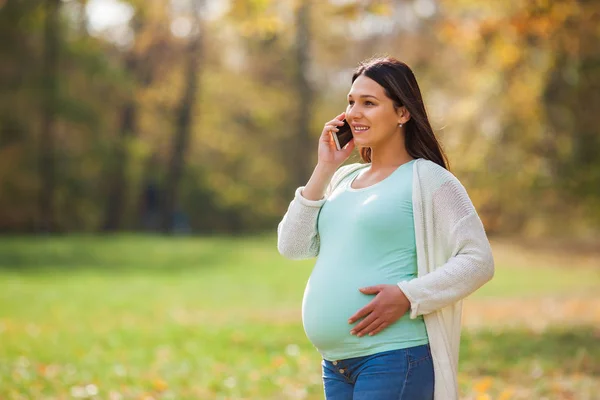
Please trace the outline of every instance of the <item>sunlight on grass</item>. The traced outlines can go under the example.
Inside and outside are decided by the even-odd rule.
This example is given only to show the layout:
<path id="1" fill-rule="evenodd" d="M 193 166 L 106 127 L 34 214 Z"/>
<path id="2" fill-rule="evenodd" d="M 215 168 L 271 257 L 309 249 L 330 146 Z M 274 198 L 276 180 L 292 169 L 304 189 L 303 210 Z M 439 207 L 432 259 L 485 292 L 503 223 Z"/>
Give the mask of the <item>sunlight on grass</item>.
<path id="1" fill-rule="evenodd" d="M 107 238 L 84 238 L 0 239 L 0 399 L 52 398 L 151 399 L 322 399 L 320 357 L 305 337 L 300 320 L 300 301 L 313 261 L 291 262 L 277 255 L 272 236 L 244 238 L 170 238 L 126 236 Z M 460 363 L 461 399 L 592 399 L 600 390 L 600 354 L 598 349 L 600 318 L 583 304 L 598 304 L 598 297 L 591 289 L 599 284 L 597 271 L 589 268 L 570 269 L 498 265 L 496 278 L 467 302 Z M 545 307 L 563 315 L 565 319 L 552 319 L 539 310 Z M 549 323 L 537 327 L 526 323 L 535 316 Z M 507 324 L 491 323 L 506 318 Z M 591 319 L 574 318 L 580 313 Z"/>

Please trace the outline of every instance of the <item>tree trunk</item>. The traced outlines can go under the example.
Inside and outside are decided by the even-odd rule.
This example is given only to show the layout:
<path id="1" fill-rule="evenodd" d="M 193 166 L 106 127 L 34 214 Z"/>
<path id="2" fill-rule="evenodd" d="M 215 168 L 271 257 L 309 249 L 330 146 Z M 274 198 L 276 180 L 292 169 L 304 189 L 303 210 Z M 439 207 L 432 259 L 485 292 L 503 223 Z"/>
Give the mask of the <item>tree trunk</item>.
<path id="1" fill-rule="evenodd" d="M 58 79 L 59 25 L 60 0 L 46 0 L 46 10 L 44 42 L 44 52 L 42 76 L 43 82 L 41 126 L 39 145 L 39 166 L 40 188 L 38 200 L 39 204 L 38 231 L 45 232 L 54 232 L 56 229 L 54 196 L 56 183 L 55 161 L 54 134 L 56 119 L 56 103 Z"/>
<path id="2" fill-rule="evenodd" d="M 312 118 L 313 91 L 308 77 L 310 65 L 310 45 L 311 41 L 310 22 L 311 0 L 301 0 L 296 17 L 296 65 L 297 65 L 294 82 L 298 99 L 296 131 L 292 140 L 291 165 L 291 185 L 293 190 L 300 185 L 306 183 L 311 173 L 312 154 L 311 150 L 317 147 L 313 143 L 310 133 L 310 125 Z"/>
<path id="3" fill-rule="evenodd" d="M 129 96 L 121 111 L 119 134 L 114 151 L 114 157 L 108 169 L 109 176 L 107 180 L 109 184 L 103 230 L 109 232 L 117 231 L 122 228 L 122 220 L 127 201 L 127 182 L 126 173 L 129 162 L 128 142 L 136 136 L 137 130 L 138 106 L 136 100 L 136 91 L 134 90 Z M 125 69 L 135 82 L 136 86 L 140 85 L 147 88 L 152 82 L 152 70 L 142 71 L 140 60 L 146 55 L 139 55 L 133 48 L 125 59 Z M 131 22 L 136 36 L 142 31 L 145 21 L 138 13 Z"/>
<path id="4" fill-rule="evenodd" d="M 123 211 L 125 205 L 126 177 L 126 171 L 129 157 L 127 146 L 129 140 L 135 135 L 137 115 L 137 106 L 133 93 L 121 110 L 120 125 L 120 132 L 117 141 L 113 163 L 109 168 L 109 190 L 103 230 L 109 232 L 117 231 L 121 228 Z M 130 72 L 134 72 L 135 68 L 135 55 L 131 54 L 127 67 Z"/>
<path id="5" fill-rule="evenodd" d="M 79 35 L 83 37 L 88 36 L 88 29 L 87 31 L 88 20 L 86 12 L 87 4 L 88 4 L 88 0 L 80 0 L 80 8 L 79 12 L 77 26 L 78 24 L 78 31 Z"/>
<path id="6" fill-rule="evenodd" d="M 187 50 L 186 81 L 176 116 L 175 134 L 173 138 L 171 156 L 168 165 L 161 216 L 161 229 L 165 234 L 173 231 L 173 220 L 178 204 L 178 191 L 185 164 L 185 155 L 190 141 L 192 117 L 192 111 L 195 104 L 198 85 L 199 67 L 202 49 L 202 30 L 201 21 L 198 10 L 204 2 L 191 0 L 195 23 Z"/>

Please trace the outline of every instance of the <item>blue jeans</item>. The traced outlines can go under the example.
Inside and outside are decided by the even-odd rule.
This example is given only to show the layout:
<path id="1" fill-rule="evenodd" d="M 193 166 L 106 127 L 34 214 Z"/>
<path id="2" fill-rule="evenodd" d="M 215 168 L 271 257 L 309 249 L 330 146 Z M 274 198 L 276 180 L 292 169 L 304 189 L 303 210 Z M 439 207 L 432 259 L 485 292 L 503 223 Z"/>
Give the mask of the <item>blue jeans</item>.
<path id="1" fill-rule="evenodd" d="M 377 353 L 372 355 L 335 361 L 323 360 L 322 364 L 325 399 L 330 400 L 432 400 L 434 395 L 434 377 L 433 362 L 429 344 L 419 346 Z"/>

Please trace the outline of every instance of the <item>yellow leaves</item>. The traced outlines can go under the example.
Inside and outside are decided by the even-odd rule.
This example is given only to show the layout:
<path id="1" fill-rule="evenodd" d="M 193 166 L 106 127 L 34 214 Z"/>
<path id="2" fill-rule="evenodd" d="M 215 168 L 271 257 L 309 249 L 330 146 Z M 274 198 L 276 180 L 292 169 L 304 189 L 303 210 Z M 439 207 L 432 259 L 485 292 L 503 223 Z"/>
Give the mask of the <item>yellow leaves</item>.
<path id="1" fill-rule="evenodd" d="M 152 386 L 154 390 L 161 392 L 162 392 L 168 389 L 168 385 L 166 381 L 162 379 L 158 378 L 152 382 Z"/>
<path id="2" fill-rule="evenodd" d="M 361 6 L 357 3 L 352 3 L 348 4 L 345 4 L 337 8 L 334 15 L 350 20 L 354 20 L 358 18 L 361 13 Z"/>
<path id="3" fill-rule="evenodd" d="M 286 363 L 286 359 L 282 356 L 277 356 L 272 358 L 271 364 L 273 367 L 277 367 L 277 368 L 282 366 Z"/>
<path id="4" fill-rule="evenodd" d="M 44 377 L 47 379 L 53 379 L 57 376 L 58 376 L 60 372 L 60 368 L 58 365 L 54 364 L 39 364 L 37 367 L 37 371 L 39 375 Z"/>
<path id="5" fill-rule="evenodd" d="M 241 35 L 245 37 L 267 37 L 282 31 L 284 27 L 282 20 L 277 14 L 274 7 L 275 3 L 271 0 L 240 0 L 232 2 L 230 9 L 229 16 L 236 24 Z"/>
<path id="6" fill-rule="evenodd" d="M 553 25 L 557 26 L 557 27 L 561 25 L 570 17 L 577 14 L 580 11 L 577 2 L 573 1 L 568 1 L 566 2 L 558 2 L 552 5 L 550 15 Z"/>
<path id="7" fill-rule="evenodd" d="M 500 394 L 498 398 L 498 400 L 507 400 L 511 399 L 514 393 L 514 390 L 510 389 L 504 389 Z"/>
<path id="8" fill-rule="evenodd" d="M 529 21 L 529 27 L 530 31 L 539 36 L 544 38 L 550 35 L 552 26 L 552 20 L 547 16 L 540 16 Z"/>
<path id="9" fill-rule="evenodd" d="M 509 68 L 516 64 L 519 60 L 521 56 L 521 51 L 518 46 L 518 42 L 508 40 L 510 39 L 503 36 L 497 39 L 494 44 L 491 50 L 495 50 L 502 68 Z"/>
<path id="10" fill-rule="evenodd" d="M 272 4 L 272 0 L 236 0 L 231 2 L 229 13 L 230 16 L 236 19 L 241 19 L 249 17 L 254 17 L 267 11 Z"/>
<path id="11" fill-rule="evenodd" d="M 491 377 L 484 377 L 475 383 L 474 388 L 475 391 L 479 393 L 484 393 L 488 391 L 491 388 L 493 381 Z"/>
<path id="12" fill-rule="evenodd" d="M 253 19 L 241 22 L 239 26 L 239 30 L 242 35 L 246 37 L 256 36 L 261 37 L 266 37 L 277 33 L 283 29 L 283 24 L 280 18 L 274 15 L 262 15 Z"/>
<path id="13" fill-rule="evenodd" d="M 489 376 L 485 376 L 475 380 L 473 385 L 472 390 L 473 397 L 469 397 L 469 399 L 480 400 L 509 400 L 513 398 L 514 393 L 514 389 L 508 387 L 503 389 L 498 394 L 498 386 L 502 387 L 502 382 L 495 380 Z"/>
<path id="14" fill-rule="evenodd" d="M 443 18 L 438 25 L 438 35 L 441 40 L 451 42 L 459 47 L 462 52 L 478 54 L 482 51 L 486 53 L 493 65 L 506 69 L 510 69 L 532 55 L 527 51 L 534 47 L 540 49 L 556 46 L 556 36 L 560 35 L 560 41 L 568 51 L 577 52 L 580 45 L 576 35 L 569 35 L 566 26 L 570 20 L 576 19 L 581 20 L 580 16 L 583 12 L 580 5 L 573 1 L 549 2 L 545 0 L 540 0 L 536 4 L 511 6 L 508 2 L 498 12 L 489 14 L 483 13 L 472 15 L 465 14 L 454 17 Z M 541 39 L 533 45 L 528 41 L 533 37 Z M 547 41 L 551 37 L 554 41 Z"/>
<path id="15" fill-rule="evenodd" d="M 367 6 L 367 11 L 372 14 L 377 15 L 383 16 L 387 16 L 391 15 L 393 11 L 391 6 L 389 3 L 377 2 L 378 3 L 369 4 L 371 5 Z"/>
<path id="16" fill-rule="evenodd" d="M 358 1 L 345 4 L 336 7 L 334 14 L 339 17 L 349 20 L 355 20 L 362 17 L 366 14 L 370 14 L 380 16 L 388 16 L 392 14 L 393 10 L 391 2 L 383 0 L 377 1 Z"/>
<path id="17" fill-rule="evenodd" d="M 437 30 L 437 36 L 442 42 L 452 43 L 452 45 L 460 48 L 461 53 L 471 54 L 478 53 L 485 42 L 485 37 L 496 33 L 501 25 L 501 21 L 496 18 L 485 18 L 478 20 L 473 20 L 465 21 L 448 19 L 439 23 Z"/>
<path id="18" fill-rule="evenodd" d="M 453 21 L 448 19 L 440 22 L 437 29 L 437 34 L 438 38 L 448 40 L 446 41 L 451 41 L 458 37 L 459 28 L 457 24 Z"/>

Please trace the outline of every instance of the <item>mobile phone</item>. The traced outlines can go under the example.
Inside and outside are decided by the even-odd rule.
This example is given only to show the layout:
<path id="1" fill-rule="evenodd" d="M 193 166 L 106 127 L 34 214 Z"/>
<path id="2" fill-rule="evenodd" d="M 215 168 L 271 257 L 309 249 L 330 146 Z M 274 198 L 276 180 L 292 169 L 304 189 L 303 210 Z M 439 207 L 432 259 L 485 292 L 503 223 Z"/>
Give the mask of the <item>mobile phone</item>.
<path id="1" fill-rule="evenodd" d="M 340 130 L 337 132 L 333 132 L 333 137 L 336 147 L 338 151 L 343 149 L 350 141 L 353 137 L 351 128 L 348 122 L 344 119 L 344 125 L 338 128 Z"/>

